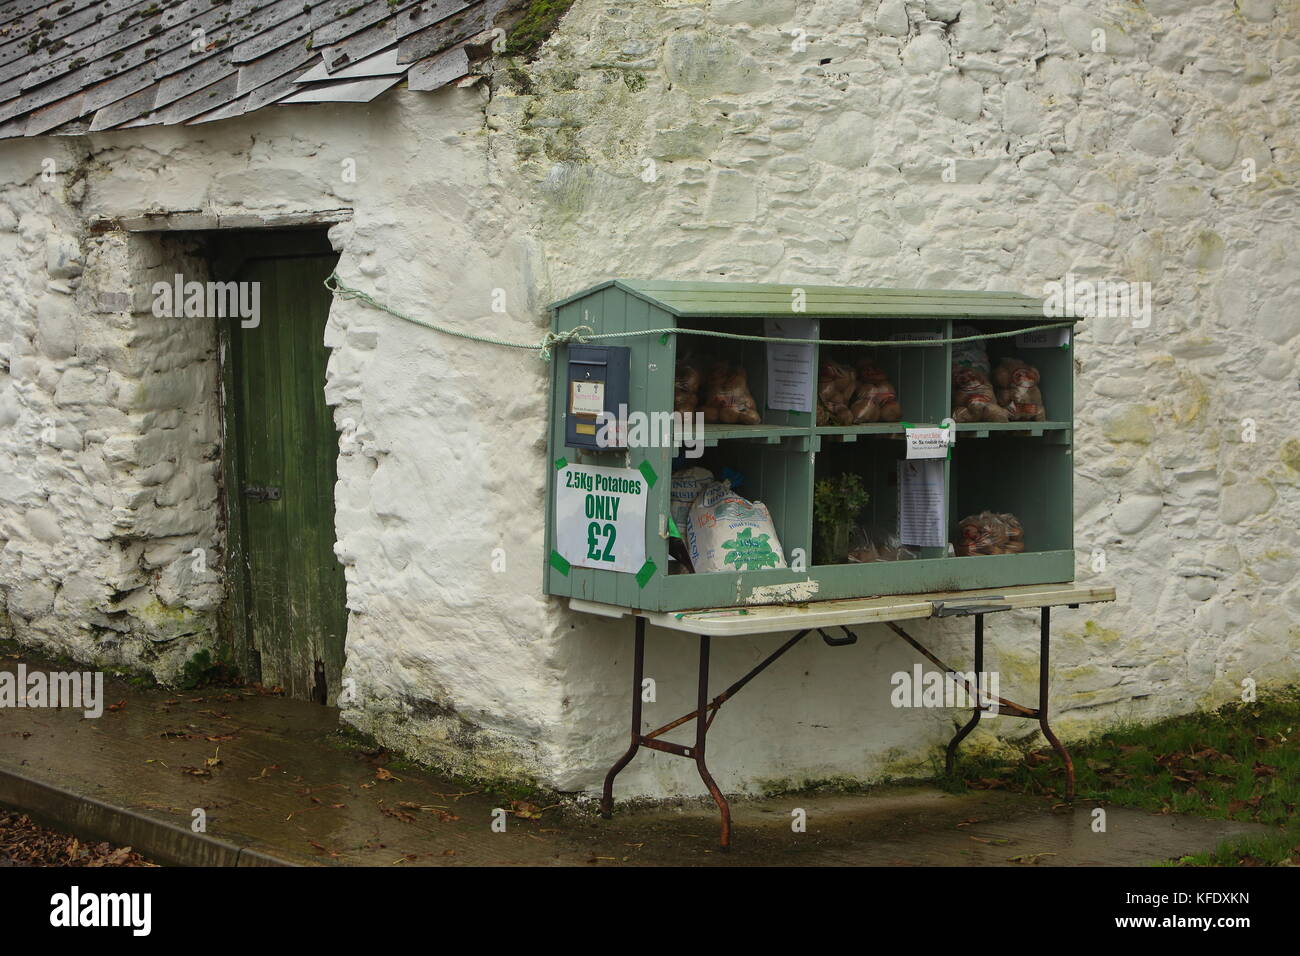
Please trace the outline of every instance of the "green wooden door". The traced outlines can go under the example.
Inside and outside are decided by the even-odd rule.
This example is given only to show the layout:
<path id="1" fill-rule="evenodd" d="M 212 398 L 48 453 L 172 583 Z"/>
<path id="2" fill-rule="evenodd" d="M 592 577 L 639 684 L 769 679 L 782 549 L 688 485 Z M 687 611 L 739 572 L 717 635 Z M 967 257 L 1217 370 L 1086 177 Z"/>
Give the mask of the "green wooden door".
<path id="1" fill-rule="evenodd" d="M 322 339 L 331 297 L 322 284 L 338 258 L 332 255 L 265 256 L 255 253 L 234 274 L 236 281 L 260 283 L 260 324 L 249 329 L 233 318 L 228 327 L 230 370 L 226 452 L 234 457 L 228 499 L 238 538 L 232 550 L 243 572 L 241 601 L 248 642 L 265 687 L 281 686 L 288 696 L 333 704 L 340 687 L 347 619 L 344 572 L 334 553 L 334 491 L 338 442 L 332 414 L 323 397 L 327 351 Z"/>

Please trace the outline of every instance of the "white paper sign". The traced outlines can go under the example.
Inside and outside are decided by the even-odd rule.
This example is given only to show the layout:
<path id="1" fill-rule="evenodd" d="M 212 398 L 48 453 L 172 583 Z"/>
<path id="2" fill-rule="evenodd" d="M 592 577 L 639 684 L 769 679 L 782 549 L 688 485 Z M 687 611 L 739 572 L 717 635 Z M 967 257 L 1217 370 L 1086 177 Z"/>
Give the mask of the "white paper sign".
<path id="1" fill-rule="evenodd" d="M 604 390 L 605 386 L 603 382 L 571 382 L 571 391 L 570 412 L 576 415 L 597 416 L 604 410 Z"/>
<path id="2" fill-rule="evenodd" d="M 899 535 L 902 544 L 920 547 L 944 547 L 946 543 L 946 510 L 943 460 L 906 460 L 898 462 L 899 476 Z"/>
<path id="3" fill-rule="evenodd" d="M 1069 345 L 1071 331 L 1069 327 L 1041 330 L 1035 332 L 1023 333 L 1015 337 L 1015 342 L 1018 348 L 1057 348 Z"/>
<path id="4" fill-rule="evenodd" d="M 908 459 L 946 458 L 950 447 L 949 439 L 952 429 L 935 427 L 905 428 L 907 455 Z"/>
<path id="5" fill-rule="evenodd" d="M 649 490 L 645 476 L 639 470 L 591 465 L 567 464 L 556 474 L 555 549 L 570 565 L 633 573 L 640 571 L 646 560 L 645 523 Z"/>
<path id="6" fill-rule="evenodd" d="M 767 343 L 767 407 L 771 409 L 809 412 L 813 411 L 814 363 L 814 346 L 810 344 Z M 792 317 L 765 320 L 765 336 L 814 340 L 818 335 L 818 320 Z"/>

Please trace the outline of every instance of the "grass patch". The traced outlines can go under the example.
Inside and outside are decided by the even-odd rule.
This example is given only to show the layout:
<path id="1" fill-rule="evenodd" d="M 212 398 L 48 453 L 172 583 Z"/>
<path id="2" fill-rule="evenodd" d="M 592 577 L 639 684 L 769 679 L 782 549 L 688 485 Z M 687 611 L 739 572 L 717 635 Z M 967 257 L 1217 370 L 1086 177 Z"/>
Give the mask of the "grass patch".
<path id="1" fill-rule="evenodd" d="M 1174 862 L 1191 865 L 1233 865 L 1300 864 L 1300 823 L 1295 814 L 1300 801 L 1300 686 L 1264 693 L 1256 703 L 1230 703 L 1215 710 L 1176 717 L 1145 726 L 1124 726 L 1072 748 L 1078 798 L 1162 813 L 1186 813 L 1221 819 L 1257 822 L 1276 827 L 1277 832 L 1227 840 L 1211 853 L 1186 857 Z M 1064 791 L 1064 772 L 1053 750 L 1032 749 L 1013 762 L 982 758 L 959 761 L 962 781 L 947 781 L 947 788 L 1004 788 L 1058 798 Z"/>

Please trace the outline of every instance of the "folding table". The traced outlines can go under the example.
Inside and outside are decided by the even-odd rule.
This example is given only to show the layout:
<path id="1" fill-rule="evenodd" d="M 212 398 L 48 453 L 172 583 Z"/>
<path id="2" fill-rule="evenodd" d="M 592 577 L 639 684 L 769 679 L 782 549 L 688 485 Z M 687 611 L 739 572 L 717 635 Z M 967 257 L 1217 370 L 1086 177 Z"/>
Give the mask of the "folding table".
<path id="1" fill-rule="evenodd" d="M 630 747 L 609 769 L 603 787 L 602 815 L 608 819 L 613 809 L 613 781 L 643 747 L 691 759 L 720 811 L 720 845 L 726 849 L 731 843 L 730 806 L 706 765 L 706 735 L 721 706 L 759 674 L 814 631 L 831 647 L 855 644 L 858 636 L 849 628 L 872 623 L 884 624 L 946 674 L 958 674 L 903 629 L 898 622 L 962 616 L 974 617 L 974 686 L 962 679 L 974 702 L 973 714 L 947 745 L 946 770 L 951 773 L 959 743 L 974 729 L 982 713 L 996 707 L 999 714 L 1037 720 L 1044 736 L 1060 756 L 1066 772 L 1066 801 L 1074 798 L 1074 768 L 1069 754 L 1048 724 L 1049 659 L 1051 608 L 1114 601 L 1114 588 L 1069 583 L 847 599 L 804 604 L 714 608 L 673 612 L 651 612 L 575 599 L 569 601 L 573 610 L 614 618 L 630 614 L 635 618 Z M 1014 609 L 1039 609 L 1040 635 L 1038 706 L 1030 708 L 999 697 L 991 698 L 980 685 L 984 655 L 984 619 L 987 614 Z M 697 706 L 694 710 L 649 732 L 642 729 L 642 687 L 647 622 L 668 630 L 690 632 L 699 637 Z M 709 693 L 710 646 L 713 638 L 789 632 L 794 634 L 748 672 L 710 700 Z M 664 734 L 694 719 L 695 743 L 688 746 L 663 739 Z"/>

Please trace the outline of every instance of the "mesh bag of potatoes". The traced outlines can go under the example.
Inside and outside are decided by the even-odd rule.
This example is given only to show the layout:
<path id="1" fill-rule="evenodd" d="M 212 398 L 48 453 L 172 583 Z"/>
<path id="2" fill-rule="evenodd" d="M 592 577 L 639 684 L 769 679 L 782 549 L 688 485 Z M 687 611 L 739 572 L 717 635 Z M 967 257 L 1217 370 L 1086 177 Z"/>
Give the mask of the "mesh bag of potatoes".
<path id="1" fill-rule="evenodd" d="M 966 556 L 1022 553 L 1025 549 L 1024 533 L 1020 521 L 1013 514 L 986 511 L 966 517 L 959 522 L 957 540 L 953 543 L 956 556 Z"/>

